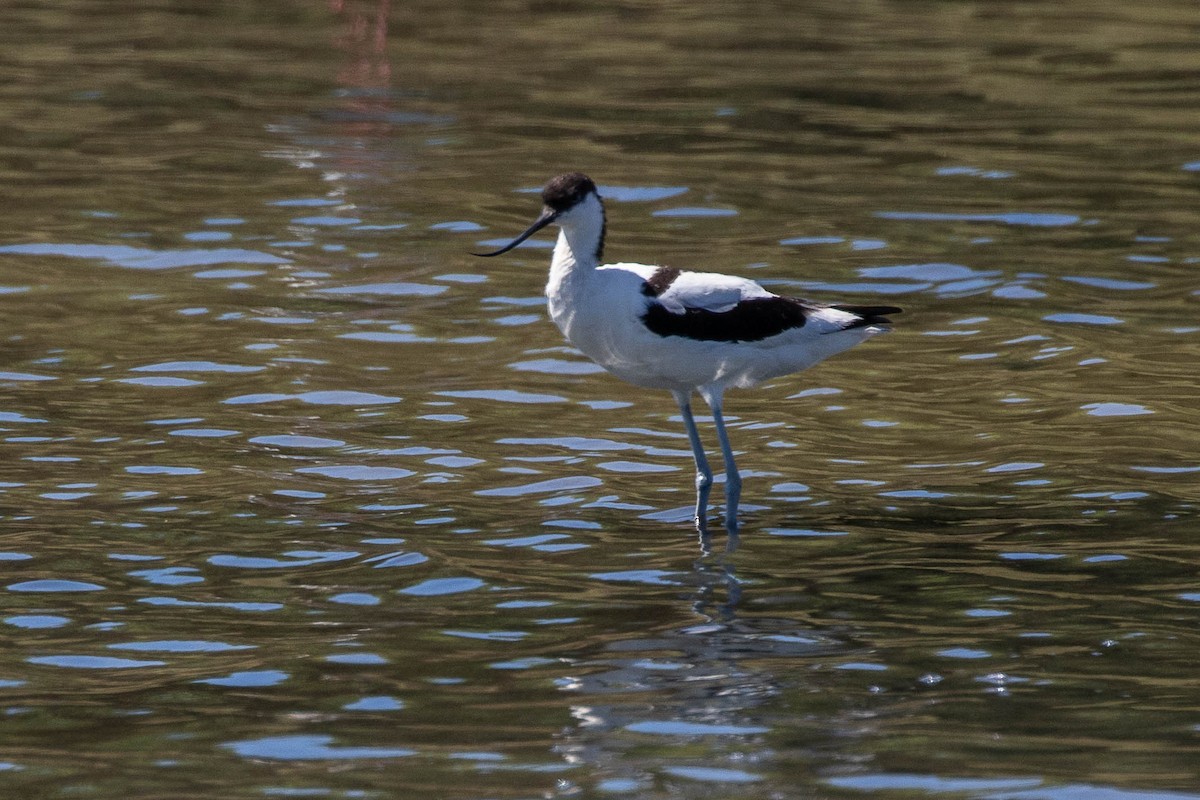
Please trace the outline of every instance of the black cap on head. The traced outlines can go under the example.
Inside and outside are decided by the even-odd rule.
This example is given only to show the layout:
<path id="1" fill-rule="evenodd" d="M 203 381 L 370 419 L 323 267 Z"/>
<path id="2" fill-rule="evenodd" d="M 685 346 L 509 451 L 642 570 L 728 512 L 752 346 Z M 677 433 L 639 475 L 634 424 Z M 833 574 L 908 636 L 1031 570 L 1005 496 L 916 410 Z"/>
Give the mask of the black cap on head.
<path id="1" fill-rule="evenodd" d="M 516 238 L 503 247 L 491 252 L 472 254 L 481 257 L 493 257 L 510 251 L 541 229 L 557 220 L 559 215 L 570 210 L 581 202 L 590 194 L 599 195 L 594 182 L 584 174 L 576 172 L 560 175 L 550 180 L 542 190 L 544 208 L 538 219 Z M 600 259 L 603 245 L 603 232 L 602 230 L 595 258 Z"/>
<path id="2" fill-rule="evenodd" d="M 581 173 L 575 172 L 560 175 L 550 180 L 542 190 L 542 199 L 546 206 L 558 212 L 563 212 L 573 207 L 583 200 L 589 193 L 597 193 L 596 185 L 589 177 Z"/>

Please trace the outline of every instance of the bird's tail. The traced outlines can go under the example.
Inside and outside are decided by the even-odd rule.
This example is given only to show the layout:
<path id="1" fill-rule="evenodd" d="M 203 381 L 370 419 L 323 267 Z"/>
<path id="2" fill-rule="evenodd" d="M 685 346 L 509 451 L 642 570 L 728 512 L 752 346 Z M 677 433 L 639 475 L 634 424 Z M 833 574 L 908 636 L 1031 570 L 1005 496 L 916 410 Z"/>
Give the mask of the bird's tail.
<path id="1" fill-rule="evenodd" d="M 891 320 L 886 315 L 903 313 L 901 308 L 889 306 L 873 306 L 841 304 L 830 306 L 835 309 L 855 315 L 856 319 L 842 329 L 848 329 L 891 324 Z"/>

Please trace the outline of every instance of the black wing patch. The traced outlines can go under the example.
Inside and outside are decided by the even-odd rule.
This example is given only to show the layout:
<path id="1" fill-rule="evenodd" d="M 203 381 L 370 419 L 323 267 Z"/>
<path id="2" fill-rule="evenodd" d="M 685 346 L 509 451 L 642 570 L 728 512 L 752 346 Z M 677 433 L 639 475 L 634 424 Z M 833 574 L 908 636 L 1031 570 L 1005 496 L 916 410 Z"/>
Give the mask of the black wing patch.
<path id="1" fill-rule="evenodd" d="M 660 303 L 651 303 L 641 319 L 651 332 L 661 336 L 680 336 L 700 341 L 749 342 L 760 341 L 792 329 L 803 327 L 807 320 L 807 314 L 817 307 L 794 298 L 775 296 L 742 300 L 729 310 L 723 311 L 689 308 L 680 313 L 670 311 Z"/>
<path id="2" fill-rule="evenodd" d="M 901 308 L 888 306 L 822 305 L 783 296 L 744 299 L 730 309 L 723 311 L 689 308 L 680 313 L 672 312 L 660 303 L 651 303 L 641 318 L 647 329 L 660 336 L 680 336 L 699 341 L 756 342 L 805 326 L 809 314 L 822 308 L 830 308 L 856 315 L 841 328 L 845 330 L 891 322 L 885 315 L 901 313 Z M 643 285 L 643 294 L 657 297 L 678 275 L 678 270 L 662 267 Z M 653 291 L 660 276 L 665 285 L 658 292 Z"/>
<path id="3" fill-rule="evenodd" d="M 648 297 L 658 297 L 666 291 L 682 273 L 678 268 L 665 267 L 658 267 L 651 277 L 645 280 L 641 288 L 642 294 Z"/>

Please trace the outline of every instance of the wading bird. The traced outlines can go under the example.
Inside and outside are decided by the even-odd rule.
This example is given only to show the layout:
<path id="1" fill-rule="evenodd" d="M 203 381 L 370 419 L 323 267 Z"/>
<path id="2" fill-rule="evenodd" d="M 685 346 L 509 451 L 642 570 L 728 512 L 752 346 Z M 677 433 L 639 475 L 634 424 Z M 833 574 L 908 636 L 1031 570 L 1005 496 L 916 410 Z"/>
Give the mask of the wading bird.
<path id="1" fill-rule="evenodd" d="M 694 456 L 697 494 L 694 521 L 699 532 L 706 534 L 708 500 L 713 477 L 693 416 L 690 396 L 697 391 L 711 409 L 724 461 L 726 480 L 726 527 L 731 535 L 737 535 L 737 510 L 742 484 L 723 418 L 723 395 L 728 387 L 746 388 L 765 380 L 803 370 L 886 330 L 890 322 L 885 315 L 901 312 L 895 307 L 819 303 L 771 293 L 751 280 L 720 274 L 685 271 L 670 267 L 629 263 L 601 264 L 606 228 L 605 208 L 592 180 L 579 172 L 553 177 L 542 190 L 543 211 L 534 223 L 503 248 L 477 256 L 490 257 L 508 252 L 548 224 L 561 228 L 553 253 L 546 292 L 550 316 L 571 344 L 612 374 L 638 386 L 669 390 L 678 404 Z"/>

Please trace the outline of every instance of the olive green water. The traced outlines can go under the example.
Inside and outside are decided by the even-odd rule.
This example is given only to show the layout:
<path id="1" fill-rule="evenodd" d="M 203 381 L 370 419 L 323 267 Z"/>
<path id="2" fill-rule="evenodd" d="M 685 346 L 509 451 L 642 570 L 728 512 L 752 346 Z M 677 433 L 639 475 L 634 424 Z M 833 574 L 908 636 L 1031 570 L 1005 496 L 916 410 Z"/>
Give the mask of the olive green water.
<path id="1" fill-rule="evenodd" d="M 1130 800 L 1200 798 L 1200 427 L 1196 377 L 1200 354 L 1200 12 L 1192 1 L 687 3 L 79 2 L 7 4 L 0 14 L 0 520 L 4 645 L 0 661 L 0 796 L 17 798 L 536 797 L 941 798 Z M 815 369 L 727 399 L 745 484 L 741 547 L 703 554 L 689 528 L 691 456 L 671 399 L 600 375 L 564 343 L 542 308 L 546 246 L 481 263 L 467 252 L 517 234 L 539 210 L 529 190 L 568 168 L 589 172 L 608 198 L 609 258 L 735 272 L 810 298 L 903 305 L 895 331 Z"/>

